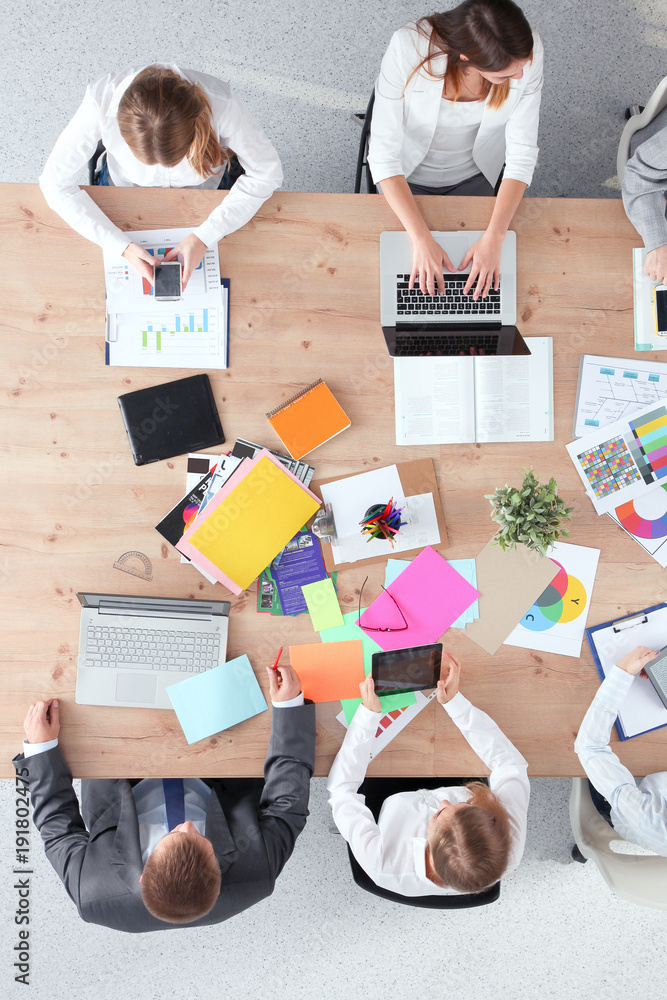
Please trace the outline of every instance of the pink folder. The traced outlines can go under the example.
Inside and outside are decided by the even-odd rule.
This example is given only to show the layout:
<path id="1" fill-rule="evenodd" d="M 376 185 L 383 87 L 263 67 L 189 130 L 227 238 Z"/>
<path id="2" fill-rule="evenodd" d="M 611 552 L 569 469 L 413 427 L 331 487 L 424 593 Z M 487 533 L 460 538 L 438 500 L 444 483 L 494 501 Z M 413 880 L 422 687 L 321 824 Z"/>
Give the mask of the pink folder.
<path id="1" fill-rule="evenodd" d="M 245 459 L 223 485 L 201 514 L 192 523 L 178 542 L 176 548 L 236 595 L 240 594 L 243 589 L 191 543 L 189 539 L 202 525 L 206 520 L 259 462 L 263 458 L 267 458 L 286 476 L 292 480 L 310 497 L 319 504 L 319 499 L 306 488 L 303 483 L 290 472 L 267 449 L 263 449 L 252 459 Z"/>
<path id="2" fill-rule="evenodd" d="M 410 564 L 370 606 L 357 621 L 361 626 L 397 629 L 397 631 L 379 632 L 369 631 L 365 633 L 385 650 L 435 643 L 455 620 L 472 604 L 479 594 L 442 556 L 429 546 L 424 549 Z M 401 611 L 408 625 L 408 629 L 402 629 L 403 621 Z"/>

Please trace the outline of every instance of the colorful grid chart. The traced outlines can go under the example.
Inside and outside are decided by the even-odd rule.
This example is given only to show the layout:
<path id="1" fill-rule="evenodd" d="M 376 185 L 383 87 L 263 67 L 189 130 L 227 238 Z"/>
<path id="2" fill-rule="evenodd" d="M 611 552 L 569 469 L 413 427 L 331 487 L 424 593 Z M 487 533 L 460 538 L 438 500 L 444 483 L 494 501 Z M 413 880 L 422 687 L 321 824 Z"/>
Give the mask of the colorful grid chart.
<path id="1" fill-rule="evenodd" d="M 623 436 L 620 435 L 587 450 L 577 456 L 595 497 L 603 498 L 641 479 Z"/>
<path id="2" fill-rule="evenodd" d="M 663 480 L 667 475 L 667 407 L 659 406 L 654 410 L 635 420 L 629 420 L 629 425 L 634 437 L 630 447 L 642 478 L 647 483 Z"/>

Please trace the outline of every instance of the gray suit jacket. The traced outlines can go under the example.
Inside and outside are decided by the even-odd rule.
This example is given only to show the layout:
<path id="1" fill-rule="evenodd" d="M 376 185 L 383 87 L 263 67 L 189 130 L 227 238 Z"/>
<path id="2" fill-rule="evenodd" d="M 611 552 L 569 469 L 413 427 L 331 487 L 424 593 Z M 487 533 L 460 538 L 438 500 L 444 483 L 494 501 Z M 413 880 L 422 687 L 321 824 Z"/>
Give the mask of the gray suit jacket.
<path id="1" fill-rule="evenodd" d="M 72 785 L 72 776 L 59 746 L 25 759 L 22 753 L 13 760 L 18 773 L 28 774 L 35 823 L 43 840 L 48 859 L 64 883 L 83 920 L 123 931 L 143 932 L 177 927 L 154 918 L 143 906 L 139 881 L 143 869 L 136 807 L 128 779 L 83 780 L 82 785 L 82 813 Z M 222 880 L 221 894 L 209 915 L 183 926 L 194 927 L 220 923 L 271 894 L 276 879 L 293 850 L 296 838 L 306 824 L 310 780 L 314 765 L 315 733 L 315 707 L 311 704 L 299 707 L 273 709 L 271 736 L 264 771 L 264 781 L 213 780 L 205 830 L 220 864 Z"/>
<path id="2" fill-rule="evenodd" d="M 637 143 L 634 153 L 626 166 L 623 183 L 623 201 L 627 216 L 642 237 L 646 250 L 650 251 L 667 244 L 666 196 L 667 192 L 667 109 L 664 109 L 652 122 L 633 137 L 631 149 Z"/>

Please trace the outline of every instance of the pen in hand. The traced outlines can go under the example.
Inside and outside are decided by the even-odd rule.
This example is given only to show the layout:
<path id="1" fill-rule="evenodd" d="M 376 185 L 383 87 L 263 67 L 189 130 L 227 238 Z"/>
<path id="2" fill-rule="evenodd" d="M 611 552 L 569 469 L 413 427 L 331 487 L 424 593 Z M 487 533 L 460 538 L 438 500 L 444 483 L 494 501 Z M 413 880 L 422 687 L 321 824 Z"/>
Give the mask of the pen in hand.
<path id="1" fill-rule="evenodd" d="M 277 669 L 279 661 L 283 651 L 283 647 L 281 647 L 279 651 L 275 661 L 272 667 L 271 666 L 271 670 L 275 671 Z"/>

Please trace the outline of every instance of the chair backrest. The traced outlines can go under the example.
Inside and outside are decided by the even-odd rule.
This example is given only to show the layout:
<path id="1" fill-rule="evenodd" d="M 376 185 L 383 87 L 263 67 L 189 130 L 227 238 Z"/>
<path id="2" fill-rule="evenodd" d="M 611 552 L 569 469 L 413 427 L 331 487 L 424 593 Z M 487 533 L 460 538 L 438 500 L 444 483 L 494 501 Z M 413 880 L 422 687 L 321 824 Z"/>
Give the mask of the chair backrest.
<path id="1" fill-rule="evenodd" d="M 457 893 L 449 895 L 404 896 L 382 888 L 375 883 L 360 866 L 348 845 L 348 853 L 352 874 L 356 885 L 368 892 L 379 897 L 393 902 L 416 907 L 435 909 L 450 909 L 467 908 L 485 905 L 496 901 L 500 894 L 500 882 L 480 893 L 472 894 Z"/>
<path id="2" fill-rule="evenodd" d="M 611 843 L 622 839 L 598 812 L 592 800 L 586 778 L 573 778 L 569 804 L 570 822 L 577 846 L 584 857 L 593 860 L 613 893 L 636 904 L 661 909 L 667 909 L 667 858 L 656 856 L 640 856 L 616 853 L 612 850 Z"/>
<path id="3" fill-rule="evenodd" d="M 643 111 L 629 118 L 623 130 L 620 140 L 617 155 L 617 174 L 622 185 L 626 162 L 630 159 L 631 139 L 641 129 L 645 128 L 667 105 L 667 76 L 665 76 L 655 89 Z"/>
<path id="4" fill-rule="evenodd" d="M 370 132 L 375 95 L 375 91 L 373 88 L 363 120 L 356 167 L 354 193 L 361 193 L 362 175 L 365 173 L 367 192 L 371 194 L 377 194 L 377 188 L 373 181 L 368 161 L 368 150 L 370 138 Z"/>
<path id="5" fill-rule="evenodd" d="M 91 187 L 95 184 L 95 174 L 97 163 L 100 157 L 105 150 L 105 147 L 101 138 L 98 142 L 96 149 L 92 156 L 88 162 L 88 182 Z"/>

